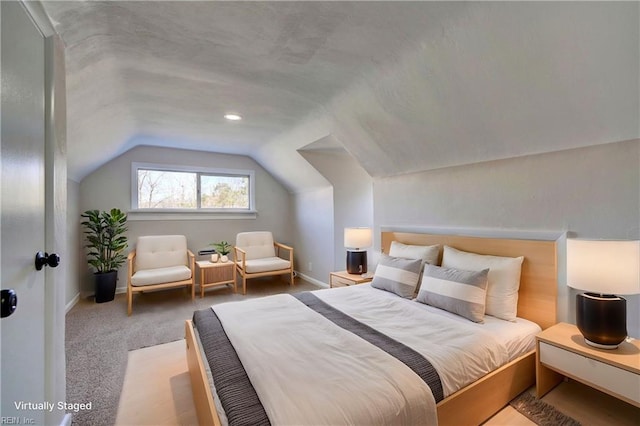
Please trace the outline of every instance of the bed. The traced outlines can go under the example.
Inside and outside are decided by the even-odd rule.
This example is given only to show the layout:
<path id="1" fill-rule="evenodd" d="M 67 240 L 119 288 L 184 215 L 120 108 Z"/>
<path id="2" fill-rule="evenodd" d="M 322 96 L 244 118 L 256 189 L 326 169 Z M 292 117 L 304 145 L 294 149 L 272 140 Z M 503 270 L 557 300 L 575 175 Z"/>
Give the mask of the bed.
<path id="1" fill-rule="evenodd" d="M 452 328 L 451 321 L 466 322 L 459 332 L 471 339 L 476 333 L 474 346 L 481 346 L 492 338 L 482 334 L 478 325 L 449 313 L 442 315 L 434 308 L 364 285 L 352 288 L 324 290 L 297 297 L 282 295 L 261 301 L 256 299 L 215 307 L 219 322 L 224 323 L 229 339 L 249 347 L 237 349 L 250 377 L 262 376 L 263 384 L 255 385 L 272 424 L 315 423 L 296 417 L 322 406 L 322 415 L 328 423 L 341 423 L 332 416 L 345 410 L 347 396 L 357 394 L 346 405 L 357 412 L 368 411 L 364 417 L 347 417 L 347 422 L 362 421 L 371 415 L 367 423 L 439 424 L 444 425 L 479 424 L 501 409 L 513 398 L 535 382 L 535 354 L 531 346 L 497 356 L 498 350 L 487 348 L 495 365 L 469 368 L 476 371 L 468 384 L 466 374 L 439 374 L 441 390 L 417 374 L 422 366 L 415 367 L 384 354 L 380 356 L 376 348 L 369 352 L 368 337 L 351 336 L 351 332 L 335 331 L 339 322 L 346 319 L 317 319 L 325 304 L 339 312 L 330 311 L 330 316 L 345 313 L 377 332 L 378 327 L 398 342 L 407 339 L 407 347 L 429 352 L 429 348 L 419 348 L 421 337 L 397 331 L 403 327 L 393 326 L 394 310 L 405 313 L 396 317 L 438 324 L 443 321 L 441 328 Z M 537 330 L 546 328 L 556 322 L 556 242 L 546 241 L 485 238 L 448 235 L 382 232 L 382 253 L 388 253 L 392 242 L 424 246 L 439 245 L 442 258 L 442 247 L 447 246 L 470 253 L 512 257 L 523 256 L 517 305 L 518 317 L 525 325 L 533 323 L 538 329 L 527 331 L 532 337 Z M 227 420 L 216 391 L 212 389 L 210 369 L 200 339 L 192 321 L 186 321 L 187 356 L 195 403 L 200 424 L 224 424 Z M 304 380 L 315 383 L 323 383 L 322 389 L 331 388 L 333 392 L 314 392 L 296 379 L 299 373 L 316 370 L 318 365 L 322 366 L 316 375 Z M 304 327 L 288 327 L 286 319 L 274 314 L 281 311 L 284 304 Z M 398 417 L 388 417 L 382 407 L 385 403 L 406 410 Z M 362 370 L 363 364 L 372 365 L 388 361 L 380 370 L 394 373 L 384 374 Z M 508 322 L 487 317 L 481 328 L 488 330 Z M 272 316 L 277 318 L 267 326 L 277 334 L 277 340 L 258 328 L 272 320 Z M 425 358 L 440 369 L 439 353 L 430 353 Z M 318 354 L 307 368 L 301 361 L 309 352 Z M 474 366 L 476 361 L 465 358 L 457 361 L 459 365 Z M 293 370 L 284 375 L 278 364 L 290 365 Z M 255 329 L 247 319 L 246 310 L 252 310 Z M 351 386 L 354 382 L 363 382 L 366 390 Z M 456 376 L 463 381 L 453 385 L 450 376 Z M 293 342 L 286 343 L 285 334 L 293 334 Z M 286 399 L 291 399 L 290 405 L 275 405 Z M 334 352 L 335 356 L 325 359 L 324 354 Z M 272 341 L 280 342 L 275 347 L 268 347 Z M 427 315 L 440 315 L 444 319 L 436 319 Z M 264 343 L 267 353 L 259 353 Z M 279 386 L 279 381 L 286 381 L 286 387 Z M 352 354 L 340 357 L 340 351 Z M 360 378 L 372 376 L 370 382 Z"/>

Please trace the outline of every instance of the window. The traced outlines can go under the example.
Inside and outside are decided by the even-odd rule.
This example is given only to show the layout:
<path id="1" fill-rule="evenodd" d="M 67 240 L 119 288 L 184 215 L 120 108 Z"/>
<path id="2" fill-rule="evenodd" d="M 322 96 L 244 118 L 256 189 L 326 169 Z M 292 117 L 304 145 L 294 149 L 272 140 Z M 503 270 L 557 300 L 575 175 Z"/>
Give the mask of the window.
<path id="1" fill-rule="evenodd" d="M 200 191 L 201 195 L 200 199 L 202 208 L 214 208 L 249 209 L 249 176 L 202 174 L 200 177 Z"/>
<path id="2" fill-rule="evenodd" d="M 168 209 L 172 208 L 193 209 L 197 208 L 197 173 L 145 169 L 141 168 L 137 170 L 137 189 L 138 187 L 137 207 L 141 209 Z"/>
<path id="3" fill-rule="evenodd" d="M 244 213 L 254 212 L 254 170 L 212 169 L 190 168 L 176 166 L 158 165 L 141 163 L 132 163 L 132 210 L 183 212 L 229 212 Z"/>

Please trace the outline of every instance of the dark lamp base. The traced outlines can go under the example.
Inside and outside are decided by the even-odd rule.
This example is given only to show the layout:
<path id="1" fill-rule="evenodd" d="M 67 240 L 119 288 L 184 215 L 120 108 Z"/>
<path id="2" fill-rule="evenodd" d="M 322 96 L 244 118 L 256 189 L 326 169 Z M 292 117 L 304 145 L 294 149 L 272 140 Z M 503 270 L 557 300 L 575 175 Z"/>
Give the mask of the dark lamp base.
<path id="1" fill-rule="evenodd" d="M 347 272 L 350 274 L 363 274 L 367 272 L 367 251 L 353 251 L 347 250 L 347 256 L 346 260 Z"/>
<path id="2" fill-rule="evenodd" d="M 593 293 L 585 293 L 576 295 L 576 325 L 584 337 L 587 344 L 602 349 L 614 349 L 627 338 L 626 320 L 626 299 L 613 295 L 604 295 Z"/>

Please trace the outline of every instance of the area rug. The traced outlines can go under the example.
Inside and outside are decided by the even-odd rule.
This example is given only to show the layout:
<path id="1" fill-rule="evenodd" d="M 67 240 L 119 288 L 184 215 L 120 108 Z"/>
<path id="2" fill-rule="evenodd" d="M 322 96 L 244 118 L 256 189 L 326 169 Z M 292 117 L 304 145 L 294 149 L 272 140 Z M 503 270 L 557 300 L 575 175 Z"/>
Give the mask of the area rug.
<path id="1" fill-rule="evenodd" d="M 195 407 L 186 357 L 186 344 L 183 340 L 150 347 L 129 351 L 126 371 L 116 419 L 115 426 L 155 426 L 198 425 L 198 420 Z"/>
<path id="2" fill-rule="evenodd" d="M 555 407 L 537 398 L 529 392 L 525 391 L 510 402 L 511 406 L 539 426 L 580 426 L 579 422 L 557 410 Z"/>

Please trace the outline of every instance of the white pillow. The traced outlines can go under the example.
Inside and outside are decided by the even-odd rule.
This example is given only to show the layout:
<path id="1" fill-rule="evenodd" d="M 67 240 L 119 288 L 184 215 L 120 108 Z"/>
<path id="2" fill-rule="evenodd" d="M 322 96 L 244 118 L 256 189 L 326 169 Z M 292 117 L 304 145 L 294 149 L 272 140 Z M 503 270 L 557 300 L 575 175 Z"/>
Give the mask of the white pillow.
<path id="1" fill-rule="evenodd" d="M 389 256 L 410 259 L 421 259 L 425 263 L 437 265 L 439 252 L 439 245 L 426 246 L 412 245 L 408 245 L 392 240 L 389 252 Z"/>
<path id="2" fill-rule="evenodd" d="M 408 245 L 392 240 L 389 252 L 389 256 L 408 259 L 420 259 L 422 262 L 421 266 L 423 267 L 427 264 L 437 265 L 439 256 L 439 245 L 424 246 L 416 245 Z M 422 281 L 420 277 L 419 279 L 414 296 L 417 295 Z M 422 276 L 422 268 L 419 275 Z"/>
<path id="3" fill-rule="evenodd" d="M 443 267 L 475 271 L 489 269 L 485 314 L 510 321 L 515 321 L 517 314 L 518 291 L 520 283 L 521 267 L 524 257 L 522 256 L 514 258 L 479 254 L 461 251 L 445 245 L 442 263 Z"/>

